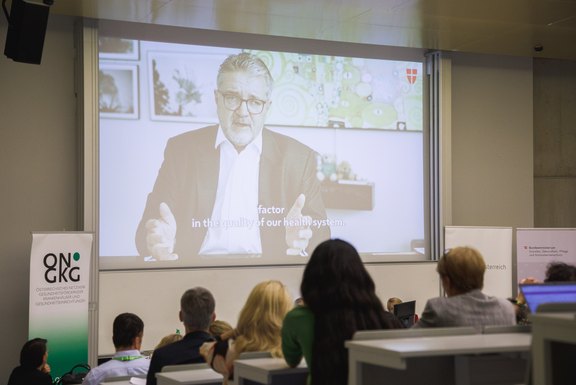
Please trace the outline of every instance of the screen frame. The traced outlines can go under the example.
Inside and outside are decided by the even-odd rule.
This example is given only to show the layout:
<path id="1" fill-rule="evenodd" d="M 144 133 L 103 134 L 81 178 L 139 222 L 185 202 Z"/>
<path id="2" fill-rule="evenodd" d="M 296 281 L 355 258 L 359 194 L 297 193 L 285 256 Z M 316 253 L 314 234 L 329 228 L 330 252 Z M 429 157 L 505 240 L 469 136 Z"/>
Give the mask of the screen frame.
<path id="1" fill-rule="evenodd" d="M 348 56 L 356 55 L 371 58 L 382 59 L 382 52 L 376 52 L 373 46 L 365 44 L 351 44 L 339 42 L 321 42 L 313 40 L 211 31 L 205 34 L 203 40 L 194 34 L 195 29 L 101 20 L 97 21 L 85 20 L 83 28 L 84 37 L 89 33 L 95 41 L 88 50 L 84 49 L 84 65 L 80 75 L 84 86 L 83 125 L 84 129 L 80 138 L 84 154 L 84 175 L 82 192 L 84 196 L 83 221 L 86 229 L 99 230 L 98 218 L 99 212 L 98 126 L 97 85 L 98 54 L 97 45 L 99 28 L 105 27 L 107 36 L 117 35 L 129 39 L 146 39 L 163 41 L 176 30 L 180 32 L 178 40 L 171 38 L 171 42 L 198 44 L 219 44 L 224 40 L 229 48 L 235 45 L 255 49 L 276 49 L 281 42 L 288 48 L 295 47 L 302 53 L 312 52 L 314 46 L 314 54 L 341 55 L 344 46 Z M 444 163 L 441 147 L 449 147 L 449 141 L 440 134 L 440 126 L 433 127 L 432 121 L 439 117 L 439 96 L 433 97 L 443 93 L 438 79 L 440 72 L 446 73 L 439 65 L 436 71 L 430 71 L 431 63 L 442 63 L 442 58 L 417 49 L 393 47 L 377 47 L 382 50 L 394 55 L 394 59 L 411 60 L 418 58 L 423 61 L 426 74 L 430 79 L 424 83 L 424 95 L 430 95 L 430 100 L 424 104 L 424 179 L 425 253 L 385 253 L 379 258 L 364 262 L 369 263 L 411 262 L 437 260 L 443 247 L 442 231 L 443 224 L 449 216 L 444 214 L 445 209 L 451 205 L 443 191 L 448 184 L 443 178 L 442 168 Z M 236 263 L 218 261 L 186 267 L 199 268 L 213 266 L 240 267 L 262 265 L 243 260 Z M 121 270 L 130 269 L 129 264 L 125 266 L 107 267 L 97 263 L 98 270 Z M 167 264 L 154 266 L 149 268 L 178 268 L 182 267 Z M 94 255 L 99 256 L 97 239 Z M 366 55 L 366 48 L 371 48 L 372 55 Z M 90 61 L 96 61 L 87 65 L 88 57 Z M 299 264 L 306 264 L 304 258 Z M 273 265 L 284 266 L 280 263 Z M 92 114 L 88 117 L 90 109 Z"/>

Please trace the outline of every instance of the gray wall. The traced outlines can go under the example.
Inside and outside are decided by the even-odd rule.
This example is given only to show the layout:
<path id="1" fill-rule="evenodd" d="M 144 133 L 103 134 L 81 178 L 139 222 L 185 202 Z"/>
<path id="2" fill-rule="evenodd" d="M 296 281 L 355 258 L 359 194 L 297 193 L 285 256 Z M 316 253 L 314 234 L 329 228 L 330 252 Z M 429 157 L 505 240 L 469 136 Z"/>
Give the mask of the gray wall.
<path id="1" fill-rule="evenodd" d="M 75 118 L 73 26 L 73 19 L 51 16 L 45 46 L 42 66 L 19 64 L 0 56 L 0 209 L 4 224 L 0 233 L 1 293 L 2 318 L 0 362 L 0 382 L 6 382 L 11 369 L 17 364 L 19 350 L 27 335 L 28 301 L 28 277 L 31 231 L 81 230 L 76 220 L 78 183 Z M 452 123 L 452 224 L 527 227 L 533 226 L 534 194 L 532 107 L 532 59 L 457 54 L 453 60 Z M 572 127 L 572 133 L 562 137 L 574 145 L 574 114 L 571 121 L 556 127 Z M 6 22 L 3 16 L 0 20 L 0 47 L 4 47 Z M 574 106 L 573 92 L 570 100 L 561 94 L 558 103 Z M 576 72 L 573 65 L 563 75 L 574 79 Z M 539 90 L 539 81 L 535 80 L 535 91 Z M 541 99 L 534 97 L 536 104 Z"/>
<path id="2" fill-rule="evenodd" d="M 29 260 L 32 231 L 44 231 L 79 230 L 77 220 L 77 189 L 78 185 L 75 116 L 76 105 L 73 80 L 73 24 L 70 18 L 50 17 L 41 65 L 17 63 L 1 55 L 0 62 L 0 211 L 2 218 L 0 234 L 0 281 L 1 287 L 0 302 L 1 316 L 0 383 L 6 383 L 11 369 L 18 363 L 20 347 L 27 338 L 28 326 L 28 302 Z M 5 16 L 0 16 L 0 45 L 3 54 L 7 25 Z"/>

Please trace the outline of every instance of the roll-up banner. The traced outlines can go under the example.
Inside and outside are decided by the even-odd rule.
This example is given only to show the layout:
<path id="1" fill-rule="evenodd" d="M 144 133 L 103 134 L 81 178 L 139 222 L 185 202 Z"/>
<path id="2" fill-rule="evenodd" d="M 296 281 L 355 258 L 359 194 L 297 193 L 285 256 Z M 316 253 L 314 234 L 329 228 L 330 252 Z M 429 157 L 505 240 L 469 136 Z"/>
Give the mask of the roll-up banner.
<path id="1" fill-rule="evenodd" d="M 461 226 L 445 226 L 445 246 L 447 250 L 458 246 L 468 246 L 477 249 L 482 255 L 486 264 L 486 270 L 484 278 L 484 286 L 483 291 L 487 294 L 504 298 L 512 296 L 513 287 L 512 258 L 513 232 L 511 227 L 483 227 Z"/>
<path id="2" fill-rule="evenodd" d="M 50 233 L 33 233 L 30 264 L 29 329 L 29 338 L 41 337 L 48 340 L 48 360 L 53 378 L 60 376 L 78 363 L 88 363 L 88 349 L 89 327 L 88 321 L 90 278 L 90 263 L 92 251 L 93 234 L 84 232 L 54 232 Z"/>
<path id="3" fill-rule="evenodd" d="M 519 281 L 524 278 L 531 277 L 535 278 L 540 281 L 544 281 L 547 265 L 551 262 L 563 262 L 576 265 L 576 228 L 518 228 L 516 231 L 517 255 L 517 280 Z"/>

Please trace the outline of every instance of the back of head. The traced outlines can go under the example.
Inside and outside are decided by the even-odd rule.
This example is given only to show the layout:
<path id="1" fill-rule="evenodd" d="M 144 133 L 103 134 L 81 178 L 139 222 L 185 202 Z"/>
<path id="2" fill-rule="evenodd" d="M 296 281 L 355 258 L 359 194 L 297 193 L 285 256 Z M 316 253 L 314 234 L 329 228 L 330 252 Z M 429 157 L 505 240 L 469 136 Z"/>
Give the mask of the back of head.
<path id="1" fill-rule="evenodd" d="M 41 366 L 43 362 L 44 356 L 47 351 L 47 340 L 40 338 L 35 338 L 26 342 L 23 346 L 21 350 L 20 357 L 20 365 L 27 367 L 33 368 L 37 368 Z"/>
<path id="2" fill-rule="evenodd" d="M 372 300 L 371 296 L 375 293 L 375 283 L 365 268 L 357 251 L 351 244 L 339 239 L 332 239 L 323 242 L 316 247 L 305 268 L 301 285 L 301 293 L 305 304 L 315 312 L 337 309 L 343 307 L 361 307 Z"/>
<path id="3" fill-rule="evenodd" d="M 445 253 L 440 259 L 437 265 L 437 270 L 440 276 L 449 278 L 451 286 L 456 290 L 458 294 L 463 294 L 474 290 L 483 288 L 484 275 L 486 267 L 483 257 L 476 249 L 469 247 L 456 247 Z"/>
<path id="4" fill-rule="evenodd" d="M 402 303 L 402 300 L 396 297 L 392 297 L 388 299 L 387 304 L 387 310 L 392 313 L 394 312 L 394 306 Z"/>
<path id="5" fill-rule="evenodd" d="M 115 318 L 113 324 L 113 343 L 116 348 L 127 348 L 132 346 L 136 337 L 142 337 L 144 327 L 144 323 L 136 314 L 130 313 L 122 313 Z"/>
<path id="6" fill-rule="evenodd" d="M 180 302 L 182 321 L 188 330 L 202 330 L 207 331 L 212 320 L 215 309 L 215 301 L 213 296 L 210 291 L 202 287 L 196 287 L 186 291 L 182 296 Z"/>
<path id="7" fill-rule="evenodd" d="M 274 355 L 281 356 L 281 328 L 284 317 L 293 306 L 292 298 L 284 284 L 276 280 L 270 280 L 259 283 L 254 287 L 249 295 L 245 304 L 240 313 L 236 330 L 238 335 L 236 339 L 236 348 L 238 352 L 251 351 L 270 351 Z"/>
<path id="8" fill-rule="evenodd" d="M 347 351 L 344 346 L 344 341 L 351 339 L 355 331 L 394 328 L 402 328 L 401 323 L 392 315 L 385 311 L 381 302 L 376 295 L 374 282 L 365 268 L 357 251 L 351 244 L 339 239 L 331 239 L 323 242 L 316 247 L 305 268 L 301 286 L 301 292 L 304 302 L 314 315 L 314 340 L 312 352 L 312 365 L 311 372 L 315 383 L 339 385 L 346 384 L 348 361 Z"/>
<path id="9" fill-rule="evenodd" d="M 562 262 L 552 262 L 547 265 L 545 282 L 563 282 L 576 281 L 576 266 L 572 265 Z"/>

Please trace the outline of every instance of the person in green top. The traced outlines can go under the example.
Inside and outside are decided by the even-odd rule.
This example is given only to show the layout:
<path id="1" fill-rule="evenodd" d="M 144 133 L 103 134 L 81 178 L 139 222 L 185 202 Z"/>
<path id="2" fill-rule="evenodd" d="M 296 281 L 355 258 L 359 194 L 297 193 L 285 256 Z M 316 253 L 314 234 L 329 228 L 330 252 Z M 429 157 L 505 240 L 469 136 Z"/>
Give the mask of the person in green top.
<path id="1" fill-rule="evenodd" d="M 303 303 L 289 312 L 284 319 L 282 330 L 282 349 L 287 364 L 292 367 L 298 366 L 303 356 L 310 370 L 309 384 L 320 385 L 346 385 L 348 380 L 348 354 L 344 342 L 351 339 L 356 331 L 365 330 L 403 328 L 402 323 L 392 314 L 386 311 L 375 291 L 375 284 L 362 262 L 357 250 L 349 243 L 338 239 L 332 239 L 323 242 L 316 247 L 305 268 L 300 289 Z"/>

